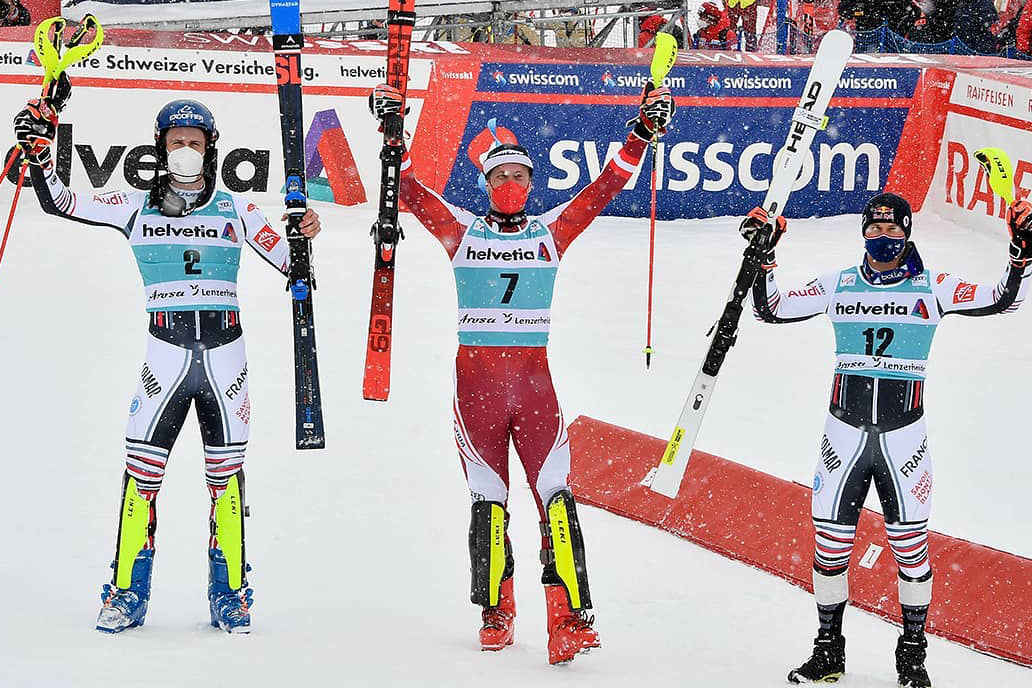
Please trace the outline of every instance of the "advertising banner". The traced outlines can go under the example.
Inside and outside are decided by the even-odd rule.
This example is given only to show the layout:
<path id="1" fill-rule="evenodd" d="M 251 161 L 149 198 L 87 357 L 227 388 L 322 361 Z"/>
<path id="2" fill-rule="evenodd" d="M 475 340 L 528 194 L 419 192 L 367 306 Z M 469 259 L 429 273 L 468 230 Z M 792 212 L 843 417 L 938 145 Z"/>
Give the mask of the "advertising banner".
<path id="1" fill-rule="evenodd" d="M 974 158 L 975 150 L 986 147 L 1001 147 L 1008 153 L 1015 168 L 1014 175 L 1017 198 L 1026 197 L 1032 189 L 1032 81 L 1011 76 L 958 73 L 951 93 L 935 171 L 926 202 L 940 214 L 961 224 L 981 228 L 997 234 L 1004 230 L 1005 202 L 993 192 L 983 169 Z"/>
<path id="2" fill-rule="evenodd" d="M 479 213 L 487 209 L 476 154 L 501 130 L 528 147 L 536 165 L 530 212 L 540 212 L 569 200 L 595 178 L 624 142 L 647 76 L 648 50 L 514 48 L 500 45 L 413 43 L 409 85 L 411 112 L 405 121 L 415 173 L 450 202 Z M 903 190 L 919 209 L 934 175 L 937 206 L 971 205 L 977 166 L 950 167 L 944 137 L 970 152 L 1027 136 L 1028 75 L 1000 71 L 1017 69 L 1012 61 L 956 56 L 854 55 L 841 80 L 828 112 L 827 129 L 818 133 L 786 211 L 791 218 L 858 212 L 869 197 L 887 186 Z M 56 151 L 61 176 L 92 188 L 144 187 L 154 173 L 150 129 L 154 113 L 173 97 L 196 97 L 212 106 L 223 134 L 220 141 L 221 181 L 234 192 L 270 189 L 282 175 L 271 49 L 266 36 L 111 30 L 103 50 L 71 69 L 75 97 L 63 116 Z M 669 219 L 741 215 L 763 199 L 773 156 L 782 143 L 809 69 L 809 59 L 748 53 L 681 52 L 666 81 L 679 104 L 672 126 L 656 147 L 658 218 Z M 373 86 L 385 79 L 385 42 L 308 38 L 304 58 L 306 141 L 313 198 L 349 205 L 375 198 L 379 179 L 379 137 L 365 99 Z M 37 91 L 41 71 L 32 49 L 30 28 L 0 31 L 0 117 L 10 118 Z M 651 150 L 637 173 L 603 213 L 630 217 L 647 217 L 650 208 L 649 171 Z M 1023 161 L 1032 156 L 1016 145 L 1014 154 Z"/>

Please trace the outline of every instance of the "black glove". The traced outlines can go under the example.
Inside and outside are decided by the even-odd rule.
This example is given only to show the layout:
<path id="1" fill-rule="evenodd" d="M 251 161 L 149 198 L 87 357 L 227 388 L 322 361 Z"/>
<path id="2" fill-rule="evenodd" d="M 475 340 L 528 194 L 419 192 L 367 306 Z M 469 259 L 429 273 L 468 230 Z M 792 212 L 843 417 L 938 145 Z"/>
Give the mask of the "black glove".
<path id="1" fill-rule="evenodd" d="M 58 78 L 49 84 L 47 93 L 45 97 L 56 112 L 63 112 L 71 95 L 71 84 L 66 72 L 62 72 Z"/>
<path id="2" fill-rule="evenodd" d="M 676 111 L 676 104 L 668 87 L 654 88 L 650 80 L 644 88 L 638 116 L 635 120 L 634 134 L 644 140 L 651 140 L 654 136 L 658 138 L 664 134 Z"/>
<path id="3" fill-rule="evenodd" d="M 1024 200 L 1015 200 L 1009 207 L 1007 213 L 1007 223 L 1011 238 L 1009 250 L 1012 264 L 1018 267 L 1024 267 L 1032 257 L 1032 204 Z"/>
<path id="4" fill-rule="evenodd" d="M 30 164 L 45 166 L 50 163 L 52 158 L 50 148 L 56 135 L 58 120 L 57 112 L 50 105 L 47 98 L 37 98 L 29 102 L 26 107 L 14 117 L 14 129 L 16 138 Z"/>
<path id="5" fill-rule="evenodd" d="M 775 263 L 774 248 L 787 229 L 787 222 L 784 216 L 777 216 L 772 224 L 766 210 L 761 207 L 754 207 L 747 215 L 740 226 L 740 232 L 747 241 L 751 242 L 758 231 L 762 230 L 766 226 L 771 226 L 771 230 L 763 244 L 757 247 L 764 253 L 764 268 L 772 268 Z"/>
<path id="6" fill-rule="evenodd" d="M 396 88 L 387 84 L 380 84 L 375 87 L 369 96 L 368 104 L 370 111 L 376 119 L 382 122 L 385 116 L 392 114 L 401 114 L 404 98 L 400 91 Z M 406 115 L 409 108 L 405 108 Z"/>

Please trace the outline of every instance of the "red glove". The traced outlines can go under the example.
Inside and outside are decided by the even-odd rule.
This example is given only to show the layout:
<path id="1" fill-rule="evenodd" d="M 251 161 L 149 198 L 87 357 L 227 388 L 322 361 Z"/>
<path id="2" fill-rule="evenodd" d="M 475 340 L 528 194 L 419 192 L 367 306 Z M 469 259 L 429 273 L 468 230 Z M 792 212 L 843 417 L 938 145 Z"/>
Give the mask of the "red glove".
<path id="1" fill-rule="evenodd" d="M 749 211 L 741 224 L 740 231 L 747 241 L 751 241 L 757 230 L 771 224 L 767 211 L 758 206 Z M 771 234 L 764 248 L 771 251 L 787 229 L 787 222 L 784 216 L 778 215 L 774 221 Z"/>
<path id="2" fill-rule="evenodd" d="M 1010 250 L 1011 262 L 1018 267 L 1024 267 L 1032 257 L 1032 204 L 1025 200 L 1016 200 L 1008 207 L 1007 216 L 1007 224 L 1011 237 Z"/>
<path id="3" fill-rule="evenodd" d="M 58 123 L 58 115 L 47 99 L 36 98 L 30 101 L 14 118 L 14 127 L 16 138 L 30 163 L 43 166 L 51 161 L 50 147 L 55 137 Z"/>
<path id="4" fill-rule="evenodd" d="M 669 88 L 665 87 L 653 88 L 650 80 L 646 85 L 643 91 L 637 122 L 634 129 L 636 135 L 644 140 L 651 140 L 654 136 L 659 137 L 666 133 L 666 130 L 676 111 L 676 105 Z"/>
<path id="5" fill-rule="evenodd" d="M 396 88 L 387 84 L 378 84 L 369 95 L 369 108 L 374 117 L 382 122 L 385 116 L 393 114 L 401 114 L 402 109 L 404 102 L 404 97 L 400 91 Z"/>

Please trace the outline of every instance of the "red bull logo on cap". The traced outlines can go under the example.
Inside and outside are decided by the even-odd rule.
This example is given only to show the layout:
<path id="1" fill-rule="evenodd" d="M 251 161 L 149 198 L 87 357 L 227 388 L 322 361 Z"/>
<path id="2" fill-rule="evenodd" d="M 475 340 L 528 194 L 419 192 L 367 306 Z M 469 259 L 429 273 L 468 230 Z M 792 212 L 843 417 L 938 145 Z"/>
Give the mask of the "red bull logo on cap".
<path id="1" fill-rule="evenodd" d="M 895 222 L 894 209 L 888 206 L 882 205 L 872 208 L 872 221 L 884 221 Z"/>

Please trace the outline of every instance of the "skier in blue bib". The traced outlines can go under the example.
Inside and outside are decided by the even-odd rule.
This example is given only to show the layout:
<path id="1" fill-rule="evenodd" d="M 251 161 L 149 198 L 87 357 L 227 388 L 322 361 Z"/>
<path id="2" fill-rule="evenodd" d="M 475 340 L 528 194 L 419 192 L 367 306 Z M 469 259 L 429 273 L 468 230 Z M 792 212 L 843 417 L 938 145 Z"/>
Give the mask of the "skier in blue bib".
<path id="1" fill-rule="evenodd" d="M 973 284 L 950 274 L 926 269 L 914 244 L 910 241 L 912 218 L 909 203 L 897 194 L 883 193 L 872 198 L 864 208 L 861 227 L 866 251 L 859 265 L 821 275 L 801 287 L 782 292 L 774 279 L 774 246 L 787 228 L 783 216 L 771 221 L 761 207 L 753 210 L 741 227 L 747 239 L 760 227 L 773 222 L 763 269 L 751 290 L 756 317 L 767 323 L 795 323 L 823 313 L 829 316 L 834 326 L 837 360 L 829 408 L 812 490 L 812 515 L 816 533 L 813 580 L 820 626 L 811 658 L 788 674 L 788 682 L 834 682 L 846 671 L 842 619 L 848 599 L 848 569 L 861 510 L 872 480 L 882 506 L 889 544 L 898 565 L 898 592 L 904 630 L 896 645 L 896 665 L 900 687 L 927 688 L 931 683 L 924 665 L 927 643 L 923 631 L 933 588 L 927 543 L 932 477 L 932 466 L 923 414 L 925 367 L 936 326 L 945 315 L 983 316 L 1015 311 L 1021 303 L 1032 266 L 1032 205 L 1022 200 L 1010 205 L 1007 222 L 1011 237 L 1010 259 L 997 285 Z"/>
<path id="2" fill-rule="evenodd" d="M 67 188 L 58 175 L 50 152 L 61 110 L 71 90 L 63 76 L 65 87 L 55 91 L 63 96 L 35 99 L 15 117 L 15 134 L 30 164 L 32 186 L 44 212 L 88 225 L 113 228 L 128 240 L 142 277 L 149 322 L 148 350 L 130 406 L 126 435 L 126 455 L 113 579 L 104 586 L 97 630 L 113 633 L 143 625 L 149 600 L 156 525 L 156 503 L 169 455 L 191 407 L 195 406 L 204 445 L 205 475 L 211 498 L 208 595 L 211 625 L 233 633 L 249 632 L 252 595 L 246 576 L 248 568 L 244 548 L 244 458 L 249 434 L 251 410 L 247 383 L 248 371 L 237 298 L 237 273 L 244 243 L 283 275 L 289 266 L 289 246 L 256 205 L 241 196 L 216 189 L 218 131 L 211 110 L 195 100 L 172 100 L 156 116 L 154 139 L 159 170 L 152 190 L 81 194 Z M 301 220 L 301 232 L 312 238 L 321 230 L 318 215 L 310 209 Z"/>

